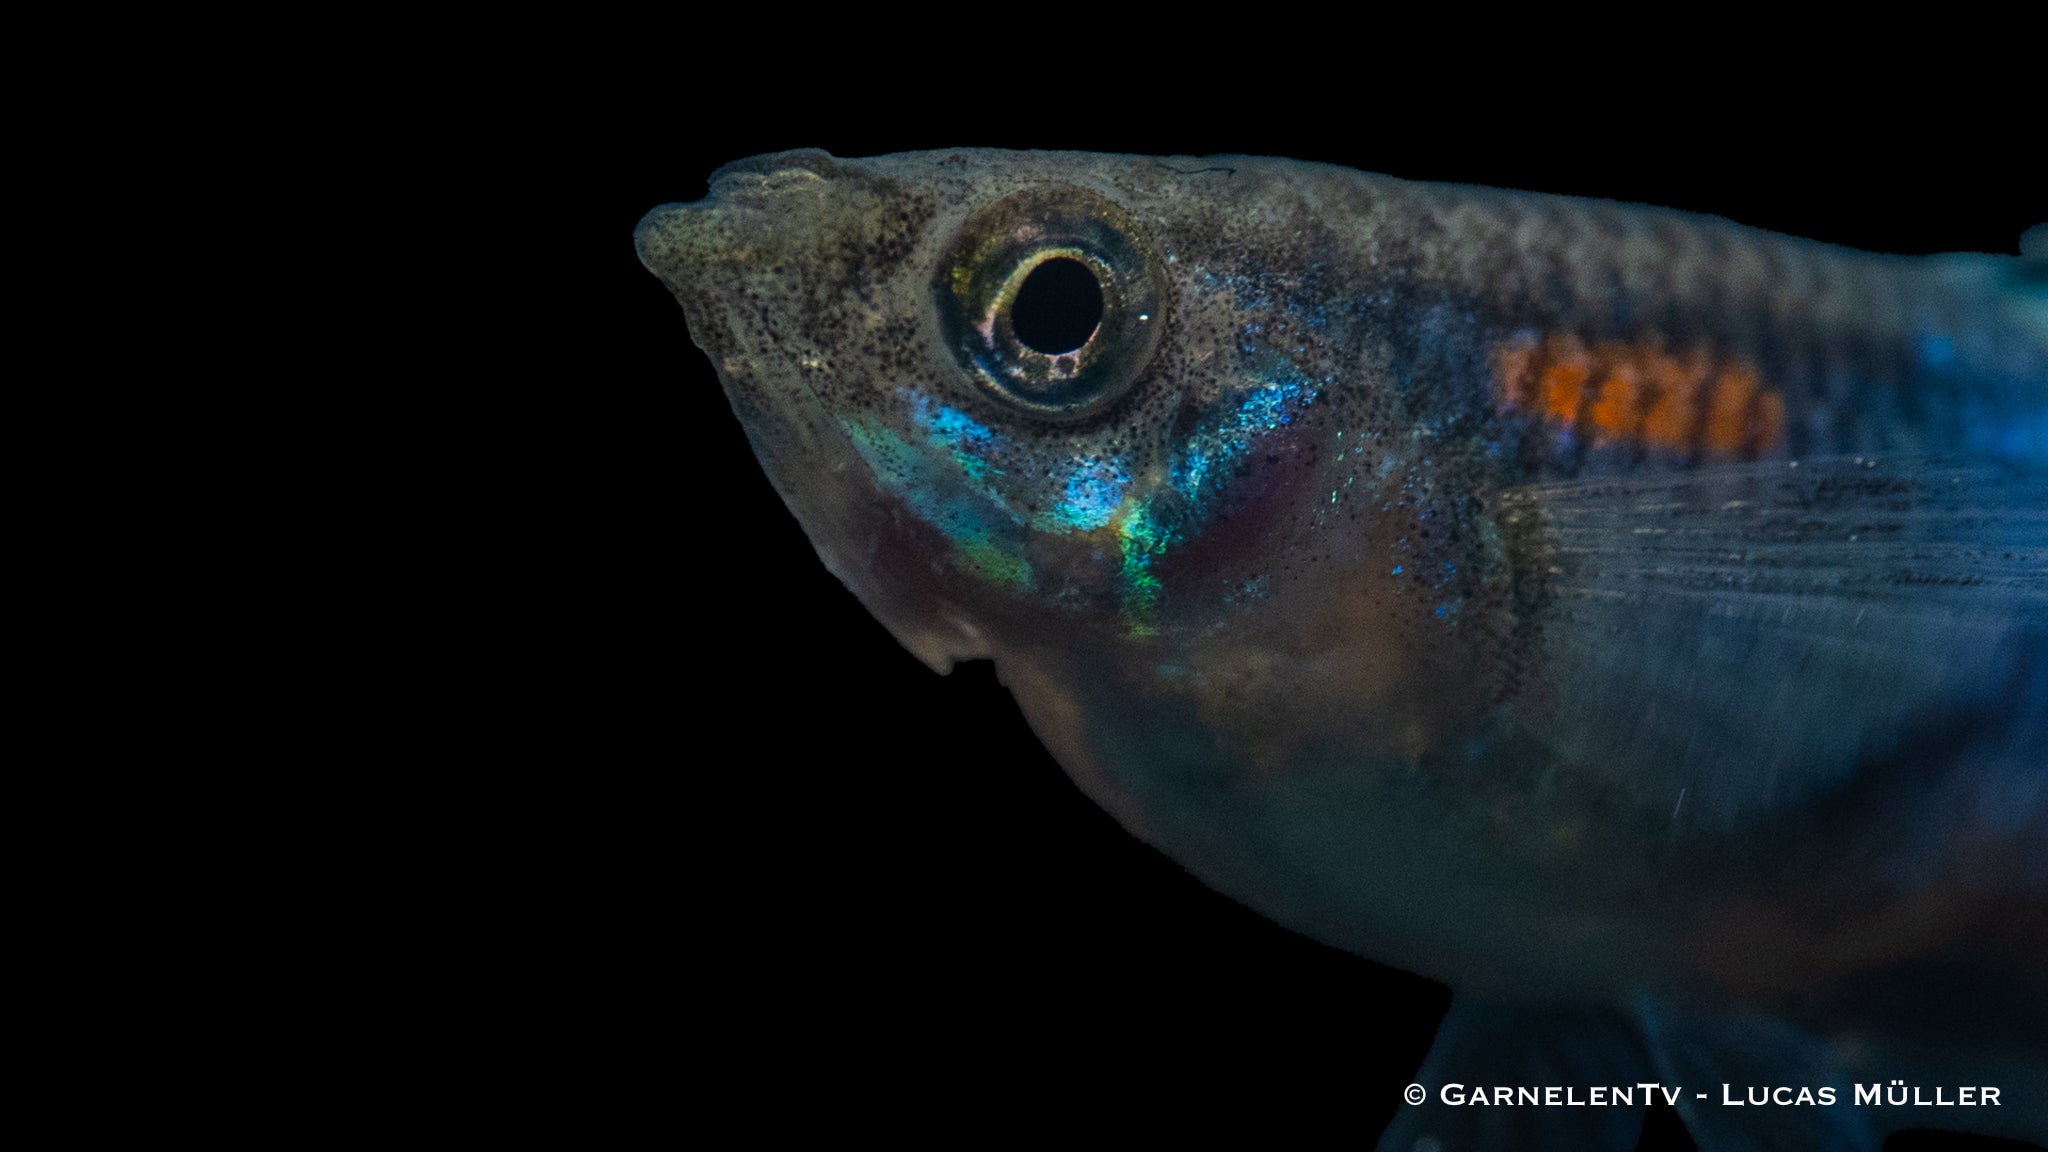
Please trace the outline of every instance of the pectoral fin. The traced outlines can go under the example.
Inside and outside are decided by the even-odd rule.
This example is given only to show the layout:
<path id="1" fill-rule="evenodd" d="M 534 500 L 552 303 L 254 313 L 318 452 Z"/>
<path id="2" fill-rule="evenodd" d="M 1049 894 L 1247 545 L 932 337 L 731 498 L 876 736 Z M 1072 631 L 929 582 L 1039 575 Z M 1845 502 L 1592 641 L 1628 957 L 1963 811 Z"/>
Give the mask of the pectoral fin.
<path id="1" fill-rule="evenodd" d="M 1546 702 L 1530 721 L 1568 760 L 1599 767 L 1648 808 L 1677 813 L 1688 823 L 1726 830 L 1781 812 L 1905 748 L 1913 736 L 2006 703 L 2044 647 L 2040 622 L 2048 619 L 2048 474 L 2002 466 L 1905 458 L 1764 464 L 1544 486 L 1531 492 L 1548 540 L 1548 592 L 1554 599 L 1544 640 Z"/>

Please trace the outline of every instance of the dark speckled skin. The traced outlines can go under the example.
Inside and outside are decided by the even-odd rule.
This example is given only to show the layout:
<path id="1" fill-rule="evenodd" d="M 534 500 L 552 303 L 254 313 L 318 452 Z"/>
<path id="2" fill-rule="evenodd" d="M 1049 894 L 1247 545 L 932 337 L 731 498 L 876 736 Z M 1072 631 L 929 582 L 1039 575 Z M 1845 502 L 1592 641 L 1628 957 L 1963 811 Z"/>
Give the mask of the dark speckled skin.
<path id="1" fill-rule="evenodd" d="M 2048 967 L 2048 797 L 2040 749 L 2048 746 L 2048 308 L 2016 260 L 1874 257 L 1669 212 L 1396 180 L 1290 161 L 952 151 L 852 161 L 800 151 L 730 165 L 702 203 L 655 209 L 639 229 L 640 257 L 680 299 L 764 466 L 825 560 L 909 649 L 935 668 L 991 656 L 1041 737 L 1091 797 L 1210 884 L 1308 935 L 1490 995 L 1626 1005 L 1645 995 L 1771 1012 L 1823 1036 L 1901 1036 L 1931 997 L 1944 1003 L 1941 1042 L 1996 1047 L 2048 1031 L 2039 972 Z M 1040 420 L 973 380 L 947 344 L 934 282 L 956 238 L 1006 195 L 1077 186 L 1127 209 L 1167 277 L 1160 346 L 1119 399 L 1077 420 Z M 1602 435 L 1599 386 L 1661 356 L 1696 358 L 1704 379 L 1754 382 L 1684 392 L 1673 435 L 1655 439 L 1655 388 L 1623 392 L 1641 409 Z M 1719 440 L 1717 403 L 1742 404 Z"/>

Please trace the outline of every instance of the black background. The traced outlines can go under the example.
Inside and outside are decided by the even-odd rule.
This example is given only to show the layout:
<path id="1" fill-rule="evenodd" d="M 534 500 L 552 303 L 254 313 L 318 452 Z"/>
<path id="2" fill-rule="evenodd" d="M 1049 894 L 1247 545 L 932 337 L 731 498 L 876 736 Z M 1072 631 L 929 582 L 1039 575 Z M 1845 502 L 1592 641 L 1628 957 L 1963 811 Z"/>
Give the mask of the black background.
<path id="1" fill-rule="evenodd" d="M 823 568 L 760 472 L 678 307 L 633 258 L 632 225 L 655 203 L 699 198 L 718 164 L 765 151 L 816 146 L 843 156 L 954 146 L 1049 147 L 1164 154 L 1269 153 L 1399 175 L 1648 202 L 1887 252 L 2009 251 L 2048 209 L 1997 109 L 1877 98 L 1878 79 L 1807 104 L 1629 101 L 1614 91 L 1511 90 L 1476 105 L 1395 89 L 1312 95 L 1275 82 L 1186 75 L 1108 82 L 1084 70 L 1026 90 L 972 88 L 899 62 L 725 61 L 702 69 L 695 49 L 668 43 L 619 64 L 639 80 L 548 85 L 454 146 L 484 174 L 513 230 L 491 239 L 498 349 L 491 449 L 517 502 L 508 555 L 537 602 L 509 609 L 503 659 L 531 680 L 502 718 L 549 767 L 495 781 L 539 948 L 558 961 L 546 997 L 613 1114 L 657 1108 L 742 1113 L 770 1129 L 802 1120 L 867 1131 L 966 1135 L 1048 1125 L 1103 1136 L 1252 1123 L 1270 1140 L 1330 1133 L 1367 1147 L 1393 1115 L 1450 998 L 1444 986 L 1306 941 L 1203 887 L 1086 802 L 1042 750 L 985 663 L 939 678 L 912 660 Z M 1689 1146 L 1668 1109 L 1653 1114 L 1644 1147 Z M 1887 1147 L 1947 1147 L 1953 1140 L 1906 1136 Z"/>

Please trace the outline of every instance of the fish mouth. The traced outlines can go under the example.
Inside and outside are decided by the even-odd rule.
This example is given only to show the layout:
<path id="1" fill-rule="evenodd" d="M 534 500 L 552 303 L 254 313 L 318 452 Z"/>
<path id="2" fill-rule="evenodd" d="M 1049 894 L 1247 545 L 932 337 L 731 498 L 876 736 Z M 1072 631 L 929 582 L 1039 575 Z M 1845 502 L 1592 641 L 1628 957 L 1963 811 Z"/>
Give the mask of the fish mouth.
<path id="1" fill-rule="evenodd" d="M 661 204 L 646 212 L 634 229 L 634 246 L 639 262 L 681 301 L 686 310 L 690 310 L 702 269 L 720 258 L 715 243 L 716 219 L 720 206 L 715 196 L 708 196 L 702 201 Z"/>
<path id="2" fill-rule="evenodd" d="M 645 214 L 634 230 L 635 249 L 642 265 L 678 293 L 694 279 L 692 271 L 719 261 L 753 261 L 776 247 L 760 241 L 765 237 L 785 237 L 802 228 L 802 216 L 817 207 L 812 201 L 828 192 L 830 181 L 843 167 L 826 152 L 810 149 L 757 156 L 726 165 L 712 174 L 704 200 L 661 204 Z"/>
<path id="3" fill-rule="evenodd" d="M 703 200 L 659 205 L 644 216 L 634 231 L 637 257 L 681 302 L 693 341 L 708 356 L 759 463 L 827 566 L 915 657 L 941 673 L 961 660 L 989 656 L 987 640 L 927 579 L 907 579 L 899 548 L 890 547 L 895 499 L 879 484 L 854 443 L 839 408 L 824 396 L 814 375 L 830 357 L 829 342 L 806 326 L 804 307 L 812 292 L 833 293 L 830 272 L 816 264 L 818 245 L 835 221 L 834 176 L 840 167 L 828 154 L 813 150 L 751 158 L 718 170 Z M 857 389 L 867 382 L 843 381 Z M 782 326 L 767 322 L 773 312 Z"/>
<path id="4" fill-rule="evenodd" d="M 710 356 L 729 392 L 734 392 L 733 366 L 743 359 L 764 367 L 772 358 L 761 337 L 744 338 L 735 314 L 744 302 L 756 312 L 766 305 L 756 299 L 758 289 L 774 290 L 787 276 L 804 276 L 806 238 L 818 235 L 829 214 L 823 170 L 831 157 L 812 150 L 756 157 L 725 166 L 713 174 L 703 200 L 661 204 L 648 211 L 634 228 L 634 248 L 640 263 L 661 281 L 683 307 L 694 342 Z"/>

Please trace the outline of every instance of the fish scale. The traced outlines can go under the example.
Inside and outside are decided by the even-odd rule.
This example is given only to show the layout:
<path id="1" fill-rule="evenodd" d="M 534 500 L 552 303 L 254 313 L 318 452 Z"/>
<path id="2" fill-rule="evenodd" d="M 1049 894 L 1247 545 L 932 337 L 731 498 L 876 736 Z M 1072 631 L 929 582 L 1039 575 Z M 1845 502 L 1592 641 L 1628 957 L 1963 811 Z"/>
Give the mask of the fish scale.
<path id="1" fill-rule="evenodd" d="M 2003 336 L 1972 320 L 2010 290 L 1984 277 L 1957 276 L 1930 265 L 1904 275 L 1898 260 L 1755 232 L 1722 222 L 1617 206 L 1582 207 L 1567 201 L 1522 208 L 1493 206 L 1499 194 L 1461 190 L 1440 194 L 1431 214 L 1441 232 L 1461 239 L 1455 253 L 1424 264 L 1427 273 L 1462 288 L 1478 284 L 1497 321 L 1527 339 L 1609 350 L 1609 362 L 1692 356 L 1732 366 L 1765 385 L 1736 397 L 1738 414 L 1753 399 L 1784 405 L 1784 415 L 1758 431 L 1785 456 L 1884 451 L 1941 451 L 1965 446 L 1952 382 L 1963 373 L 1916 370 L 1914 363 L 1932 345 L 2020 385 L 2043 377 L 2041 342 Z M 1668 430 L 1650 440 L 1675 451 L 1678 463 L 1696 463 L 1718 445 L 1747 438 L 1709 437 L 1718 401 L 1741 389 L 1691 388 Z M 1562 398 L 1569 410 L 1549 413 L 1551 425 L 1587 427 L 1599 390 L 1570 388 Z M 1583 436 L 1551 460 L 1567 470 L 1585 461 Z M 2034 395 L 2011 397 L 2020 413 L 2039 410 L 2038 384 Z M 1655 410 L 1657 394 L 1645 389 L 1635 399 Z M 1517 393 L 1522 370 L 1510 367 L 1508 391 Z M 1617 320 L 1615 300 L 1628 300 L 1627 319 Z M 1638 451 L 1627 462 L 1641 467 L 1646 454 Z"/>
<path id="2" fill-rule="evenodd" d="M 1845 1040 L 1936 1077 L 1957 1043 L 2019 1084 L 2048 1084 L 2039 1056 L 2010 1048 L 2014 1017 L 2037 1022 L 2041 938 L 1992 929 L 2038 914 L 2044 847 L 2038 735 L 2048 703 L 2040 573 L 2048 346 L 2036 276 L 2012 258 L 1901 260 L 1834 249 L 1662 211 L 1397 181 L 1293 162 L 958 151 L 846 161 L 809 151 L 755 159 L 720 173 L 706 202 L 650 212 L 637 240 L 714 359 L 761 462 L 826 562 L 911 651 L 936 668 L 991 657 L 1040 736 L 1086 793 L 1208 883 L 1310 936 L 1454 983 L 1462 998 L 1430 1061 L 1519 1068 L 1476 1015 L 1533 998 L 1565 1005 L 1529 1018 L 1587 1076 L 1715 1066 L 1841 1077 L 1870 1067 L 1826 1055 Z M 1030 259 L 1072 249 L 1091 261 L 1105 300 L 1095 334 L 1056 357 L 1006 340 Z M 1898 1034 L 1898 995 L 1958 966 L 2007 998 L 1955 996 L 1944 1048 Z M 1913 1116 L 1876 1110 L 1834 1113 L 1809 1139 L 1853 1147 Z M 1742 1124 L 1689 1115 L 1702 1147 L 1741 1146 Z M 1988 1129 L 2038 1134 L 2041 1114 L 2016 1110 L 1985 1118 Z M 1461 1120 L 1425 1108 L 1411 1117 L 1457 1147 Z M 1526 1146 L 1580 1146 L 1535 1118 Z"/>

